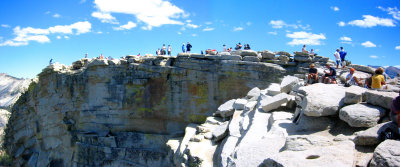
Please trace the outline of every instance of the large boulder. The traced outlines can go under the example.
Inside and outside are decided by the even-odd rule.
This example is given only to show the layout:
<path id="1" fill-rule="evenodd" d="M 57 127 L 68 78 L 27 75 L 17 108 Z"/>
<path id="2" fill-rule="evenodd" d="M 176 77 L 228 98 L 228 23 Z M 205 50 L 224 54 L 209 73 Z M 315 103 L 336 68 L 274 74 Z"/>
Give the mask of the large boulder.
<path id="1" fill-rule="evenodd" d="M 245 106 L 248 101 L 245 99 L 238 99 L 234 102 L 233 107 L 235 110 L 243 110 Z"/>
<path id="2" fill-rule="evenodd" d="M 240 54 L 242 57 L 249 56 L 253 56 L 257 57 L 258 55 L 258 53 L 256 51 L 252 50 L 242 50 Z"/>
<path id="3" fill-rule="evenodd" d="M 329 57 L 318 56 L 314 56 L 313 61 L 313 62 L 317 62 L 326 63 L 329 61 Z"/>
<path id="4" fill-rule="evenodd" d="M 266 50 L 262 52 L 261 51 L 262 58 L 265 59 L 271 60 L 275 59 L 275 54 L 267 50 Z"/>
<path id="5" fill-rule="evenodd" d="M 294 56 L 294 60 L 300 62 L 312 62 L 312 57 L 307 54 L 308 55 L 300 55 L 297 54 Z"/>
<path id="6" fill-rule="evenodd" d="M 338 111 L 344 104 L 345 90 L 343 87 L 336 84 L 326 84 L 319 83 L 299 88 L 299 93 L 303 94 L 304 96 L 300 103 L 305 115 L 310 116 L 321 116 L 336 115 Z"/>
<path id="7" fill-rule="evenodd" d="M 365 72 L 370 74 L 374 74 L 374 73 L 376 69 L 371 67 L 366 66 L 362 65 L 352 64 L 348 66 L 351 67 L 358 71 L 360 71 Z"/>
<path id="8" fill-rule="evenodd" d="M 346 89 L 344 101 L 345 104 L 353 104 L 360 103 L 366 100 L 365 93 L 368 89 L 357 86 L 350 86 L 350 87 Z"/>
<path id="9" fill-rule="evenodd" d="M 369 90 L 365 92 L 366 96 L 366 102 L 371 104 L 374 105 L 380 106 L 386 109 L 391 109 L 392 100 L 400 94 L 393 92 L 385 92 L 373 90 Z"/>
<path id="10" fill-rule="evenodd" d="M 92 59 L 89 63 L 87 67 L 98 66 L 106 66 L 108 65 L 108 61 L 105 59 Z"/>
<path id="11" fill-rule="evenodd" d="M 280 85 L 281 89 L 281 92 L 286 93 L 290 93 L 290 90 L 291 92 L 294 86 L 295 85 L 299 82 L 299 78 L 292 76 L 285 76 L 282 81 Z"/>
<path id="12" fill-rule="evenodd" d="M 221 52 L 217 54 L 221 55 L 231 55 L 231 53 L 229 52 Z"/>
<path id="13" fill-rule="evenodd" d="M 229 122 L 227 122 L 229 121 L 225 122 L 221 125 L 220 125 L 214 129 L 214 131 L 212 133 L 214 141 L 217 142 L 225 138 L 228 134 L 228 126 Z"/>
<path id="14" fill-rule="evenodd" d="M 241 56 L 237 55 L 221 55 L 220 59 L 223 60 L 240 60 L 243 58 Z"/>
<path id="15" fill-rule="evenodd" d="M 339 115 L 340 119 L 346 122 L 352 127 L 371 127 L 376 126 L 381 117 L 385 115 L 386 110 L 380 107 L 370 105 L 366 104 L 354 104 L 342 108 L 339 112 Z"/>
<path id="16" fill-rule="evenodd" d="M 281 89 L 280 84 L 275 83 L 271 83 L 273 84 L 270 84 L 268 88 L 265 90 L 267 90 L 267 94 L 271 96 L 274 96 L 281 93 Z"/>
<path id="17" fill-rule="evenodd" d="M 219 115 L 224 118 L 232 116 L 234 112 L 233 104 L 235 103 L 236 99 L 231 99 L 233 100 L 230 100 L 219 106 L 217 112 L 216 110 L 216 115 Z"/>
<path id="18" fill-rule="evenodd" d="M 280 52 L 275 52 L 275 55 L 282 55 L 290 57 L 292 57 L 292 55 L 288 52 L 282 51 L 278 51 Z"/>
<path id="19" fill-rule="evenodd" d="M 396 125 L 391 122 L 387 122 L 389 123 L 382 123 L 368 129 L 364 131 L 360 131 L 355 133 L 355 137 L 353 140 L 356 145 L 361 146 L 373 146 L 379 144 L 379 134 L 386 129 L 389 128 L 397 129 Z"/>
<path id="20" fill-rule="evenodd" d="M 260 62 L 260 59 L 258 57 L 254 56 L 244 56 L 242 60 L 245 61 L 256 62 Z"/>
<path id="21" fill-rule="evenodd" d="M 254 87 L 256 88 L 251 89 L 248 93 L 246 97 L 251 101 L 253 101 L 257 100 L 261 93 L 261 91 L 258 87 Z"/>
<path id="22" fill-rule="evenodd" d="M 288 102 L 289 97 L 286 93 L 282 93 L 277 95 L 276 95 L 270 98 L 263 99 L 260 103 L 260 105 L 265 113 L 270 111 L 278 108 L 283 104 Z"/>
<path id="23" fill-rule="evenodd" d="M 400 141 L 394 140 L 385 140 L 385 141 L 378 145 L 375 150 L 374 153 L 373 157 L 370 163 L 370 167 L 383 167 L 381 166 L 390 167 L 399 167 L 400 165 Z"/>

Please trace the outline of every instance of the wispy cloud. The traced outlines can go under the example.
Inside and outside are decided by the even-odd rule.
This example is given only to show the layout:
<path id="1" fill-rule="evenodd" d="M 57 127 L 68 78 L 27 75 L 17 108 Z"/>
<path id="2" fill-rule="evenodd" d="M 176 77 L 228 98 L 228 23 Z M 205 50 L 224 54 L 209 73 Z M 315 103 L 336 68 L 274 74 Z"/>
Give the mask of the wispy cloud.
<path id="1" fill-rule="evenodd" d="M 372 47 L 376 47 L 376 45 L 370 41 L 367 41 L 361 44 L 361 45 L 368 48 Z"/>
<path id="2" fill-rule="evenodd" d="M 342 41 L 346 41 L 351 42 L 353 40 L 349 37 L 344 36 L 339 39 Z"/>
<path id="3" fill-rule="evenodd" d="M 234 26 L 233 31 L 241 31 L 245 28 L 241 27 L 235 27 Z"/>
<path id="4" fill-rule="evenodd" d="M 271 31 L 273 32 L 268 32 L 268 34 L 272 35 L 276 35 L 279 34 L 275 31 Z"/>
<path id="5" fill-rule="evenodd" d="M 346 25 L 346 23 L 342 21 L 341 21 L 337 23 L 338 25 L 338 26 L 342 27 Z"/>
<path id="6" fill-rule="evenodd" d="M 128 21 L 128 23 L 124 25 L 122 25 L 118 27 L 113 27 L 114 30 L 129 30 L 137 26 L 136 24 L 131 21 Z"/>
<path id="7" fill-rule="evenodd" d="M 291 28 L 296 29 L 300 28 L 304 30 L 310 30 L 310 25 L 304 25 L 300 24 L 301 22 L 302 21 L 298 21 L 298 24 L 287 24 L 285 21 L 281 20 L 272 20 L 268 23 L 272 26 L 272 28 L 278 29 L 283 28 Z"/>
<path id="8" fill-rule="evenodd" d="M 340 10 L 339 7 L 335 6 L 331 6 L 333 7 L 329 7 L 334 11 L 339 11 Z"/>
<path id="9" fill-rule="evenodd" d="M 391 14 L 393 18 L 397 20 L 400 20 L 400 12 L 398 8 L 397 7 L 393 7 L 392 9 L 392 7 L 384 8 L 380 6 L 377 7 L 383 11 L 389 12 L 388 13 L 390 16 Z"/>
<path id="10" fill-rule="evenodd" d="M 141 28 L 146 30 L 150 30 L 154 27 L 159 27 L 166 24 L 175 24 L 182 25 L 184 22 L 177 20 L 180 18 L 184 18 L 189 16 L 184 10 L 176 6 L 169 1 L 163 0 L 145 0 L 147 1 L 133 0 L 130 1 L 126 0 L 115 0 L 111 1 L 107 0 L 95 0 L 94 3 L 99 12 L 104 13 L 119 13 L 131 15 L 135 16 L 138 22 L 142 22 L 146 24 Z"/>
<path id="11" fill-rule="evenodd" d="M 51 16 L 55 18 L 60 18 L 62 16 L 60 14 L 56 13 L 53 15 Z"/>
<path id="12" fill-rule="evenodd" d="M 1 27 L 6 28 L 10 28 L 10 25 L 6 24 L 1 24 Z"/>
<path id="13" fill-rule="evenodd" d="M 377 26 L 394 27 L 395 27 L 394 20 L 385 18 L 381 18 L 369 15 L 363 15 L 364 20 L 355 20 L 348 22 L 349 25 L 356 26 L 364 28 L 368 28 Z"/>
<path id="14" fill-rule="evenodd" d="M 211 27 L 207 27 L 202 30 L 203 31 L 213 31 L 215 29 Z"/>
<path id="15" fill-rule="evenodd" d="M 34 28 L 31 27 L 21 28 L 18 26 L 13 29 L 14 33 L 16 37 L 12 39 L 4 41 L 5 42 L 0 43 L 0 46 L 21 46 L 28 45 L 30 41 L 35 41 L 39 43 L 46 43 L 51 42 L 47 35 L 54 34 L 73 34 L 77 35 L 87 33 L 91 31 L 91 26 L 90 22 L 86 21 L 84 22 L 77 22 L 73 24 L 69 25 L 59 25 L 47 28 L 48 29 Z"/>
<path id="16" fill-rule="evenodd" d="M 91 15 L 91 16 L 96 18 L 100 20 L 103 23 L 118 24 L 120 23 L 115 19 L 117 18 L 113 17 L 110 13 L 94 12 Z"/>
<path id="17" fill-rule="evenodd" d="M 396 46 L 395 49 L 396 50 L 400 50 L 400 46 Z"/>
<path id="18" fill-rule="evenodd" d="M 286 37 L 294 39 L 291 41 L 287 44 L 292 46 L 295 45 L 321 45 L 321 40 L 322 40 L 326 39 L 325 35 L 321 33 L 319 34 L 315 34 L 307 32 L 302 31 L 298 32 L 295 32 L 286 34 Z"/>
<path id="19" fill-rule="evenodd" d="M 187 27 L 195 29 L 199 28 L 199 25 L 196 25 L 194 24 L 189 23 L 185 25 L 187 26 Z"/>
<path id="20" fill-rule="evenodd" d="M 375 59 L 380 58 L 378 56 L 374 55 L 370 55 L 369 57 L 373 59 Z"/>

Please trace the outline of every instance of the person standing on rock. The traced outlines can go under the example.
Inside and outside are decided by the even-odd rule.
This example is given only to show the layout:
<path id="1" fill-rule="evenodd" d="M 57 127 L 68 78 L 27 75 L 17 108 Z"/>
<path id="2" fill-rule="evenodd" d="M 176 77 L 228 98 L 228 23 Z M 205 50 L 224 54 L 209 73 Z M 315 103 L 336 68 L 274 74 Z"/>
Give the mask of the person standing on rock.
<path id="1" fill-rule="evenodd" d="M 182 47 L 182 52 L 185 53 L 185 44 L 183 42 Z"/>
<path id="2" fill-rule="evenodd" d="M 328 67 L 329 71 L 329 72 L 324 71 L 325 74 L 322 79 L 322 82 L 326 84 L 330 83 L 335 84 L 336 84 L 336 69 L 334 69 L 329 63 L 325 65 L 327 69 Z"/>
<path id="3" fill-rule="evenodd" d="M 186 49 L 187 53 L 189 53 L 189 55 L 192 47 L 192 45 L 188 42 L 187 42 Z"/>
<path id="4" fill-rule="evenodd" d="M 336 52 L 334 54 L 336 61 L 337 66 L 335 67 L 339 68 L 340 60 L 340 56 L 339 51 L 341 50 L 337 49 L 336 48 Z"/>
<path id="5" fill-rule="evenodd" d="M 172 49 L 170 45 L 168 45 L 168 55 L 171 56 L 171 53 Z"/>
<path id="6" fill-rule="evenodd" d="M 346 67 L 346 63 L 345 58 L 347 54 L 348 53 L 344 51 L 343 47 L 340 47 L 340 49 L 341 49 L 339 53 L 341 61 L 342 68 L 345 68 Z"/>
<path id="7" fill-rule="evenodd" d="M 227 51 L 226 46 L 224 43 L 223 47 L 223 51 L 226 52 Z"/>

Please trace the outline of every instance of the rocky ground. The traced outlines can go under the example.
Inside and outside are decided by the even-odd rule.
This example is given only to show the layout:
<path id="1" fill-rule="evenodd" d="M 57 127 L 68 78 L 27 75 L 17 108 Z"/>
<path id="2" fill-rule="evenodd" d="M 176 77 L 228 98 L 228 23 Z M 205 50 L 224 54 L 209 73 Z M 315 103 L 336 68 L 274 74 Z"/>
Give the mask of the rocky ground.
<path id="1" fill-rule="evenodd" d="M 168 143 L 176 166 L 190 166 L 194 164 L 200 166 L 293 166 L 366 166 L 400 166 L 400 156 L 398 152 L 400 141 L 388 140 L 381 143 L 378 139 L 378 133 L 390 125 L 388 116 L 391 100 L 399 93 L 371 91 L 354 85 L 348 88 L 338 85 L 315 84 L 308 86 L 303 86 L 303 82 L 296 77 L 288 76 L 283 79 L 282 84 L 271 84 L 267 89 L 261 90 L 257 88 L 252 89 L 245 97 L 230 100 L 220 106 L 213 117 L 208 117 L 206 122 L 198 125 L 192 124 L 187 127 L 184 138 L 171 139 Z"/>

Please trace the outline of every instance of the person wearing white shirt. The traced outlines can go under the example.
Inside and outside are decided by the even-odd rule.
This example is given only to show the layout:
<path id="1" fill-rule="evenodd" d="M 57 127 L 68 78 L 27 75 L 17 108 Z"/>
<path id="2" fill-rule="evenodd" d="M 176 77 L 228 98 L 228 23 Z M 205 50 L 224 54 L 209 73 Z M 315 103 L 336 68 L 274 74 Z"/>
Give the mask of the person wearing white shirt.
<path id="1" fill-rule="evenodd" d="M 337 68 L 339 68 L 340 60 L 340 56 L 339 51 L 341 50 L 337 49 L 335 53 L 334 54 L 334 55 L 336 59 Z"/>

